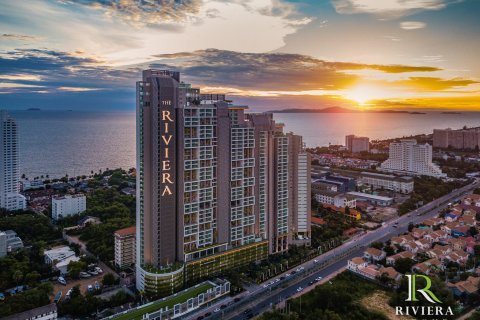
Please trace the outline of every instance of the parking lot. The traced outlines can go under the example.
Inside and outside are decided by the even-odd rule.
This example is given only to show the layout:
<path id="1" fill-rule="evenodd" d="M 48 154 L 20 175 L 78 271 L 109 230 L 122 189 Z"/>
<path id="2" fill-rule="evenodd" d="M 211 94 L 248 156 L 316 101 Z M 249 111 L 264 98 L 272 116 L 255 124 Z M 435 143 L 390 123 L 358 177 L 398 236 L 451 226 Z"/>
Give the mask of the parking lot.
<path id="1" fill-rule="evenodd" d="M 57 282 L 54 285 L 54 295 L 55 295 L 60 291 L 62 291 L 62 299 L 64 298 L 68 290 L 72 288 L 77 285 L 80 285 L 80 291 L 84 294 L 86 293 L 88 289 L 88 285 L 94 285 L 95 281 L 99 281 L 98 282 L 100 285 L 104 274 L 105 273 L 94 276 L 89 277 L 91 278 L 79 279 L 77 280 L 67 279 L 67 284 L 63 285 Z M 51 298 L 53 302 L 53 295 Z"/>

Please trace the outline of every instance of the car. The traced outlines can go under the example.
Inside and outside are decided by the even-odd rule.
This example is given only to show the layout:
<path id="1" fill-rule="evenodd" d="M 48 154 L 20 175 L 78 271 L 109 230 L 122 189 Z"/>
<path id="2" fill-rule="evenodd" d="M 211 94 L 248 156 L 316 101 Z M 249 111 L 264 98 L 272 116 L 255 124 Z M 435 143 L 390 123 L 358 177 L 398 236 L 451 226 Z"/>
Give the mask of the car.
<path id="1" fill-rule="evenodd" d="M 93 292 L 94 290 L 92 285 L 88 285 L 87 289 L 88 291 L 89 292 Z"/>
<path id="2" fill-rule="evenodd" d="M 80 272 L 79 274 L 80 278 L 90 278 L 91 276 L 89 273 L 85 272 Z"/>
<path id="3" fill-rule="evenodd" d="M 397 221 L 393 224 L 398 225 L 400 223 Z"/>
<path id="4" fill-rule="evenodd" d="M 314 281 L 311 281 L 307 284 L 310 286 L 314 284 Z"/>
<path id="5" fill-rule="evenodd" d="M 262 286 L 264 287 L 262 288 L 267 288 L 268 286 L 268 284 L 266 284 Z"/>
<path id="6" fill-rule="evenodd" d="M 298 287 L 297 290 L 297 292 L 299 292 L 303 291 L 303 287 Z"/>
<path id="7" fill-rule="evenodd" d="M 320 261 L 318 259 L 314 259 L 314 263 L 318 263 Z"/>
<path id="8" fill-rule="evenodd" d="M 93 276 L 94 275 L 98 275 L 98 272 L 94 270 L 92 270 L 88 271 L 89 274 Z"/>
<path id="9" fill-rule="evenodd" d="M 97 268 L 96 266 L 94 270 L 98 273 L 100 274 L 104 272 L 103 271 L 100 267 L 97 266 Z"/>
<path id="10" fill-rule="evenodd" d="M 220 309 L 224 309 L 227 308 L 227 305 L 222 305 L 221 304 Z"/>
<path id="11" fill-rule="evenodd" d="M 65 279 L 65 278 L 60 276 L 60 278 L 59 276 L 57 280 L 60 284 L 64 285 L 68 284 L 67 283 Z"/>
<path id="12" fill-rule="evenodd" d="M 272 281 L 271 281 L 267 284 L 270 285 L 272 285 L 276 282 Z"/>
<path id="13" fill-rule="evenodd" d="M 235 299 L 234 297 L 234 302 L 237 302 L 241 300 L 241 298 L 240 297 L 236 297 Z"/>
<path id="14" fill-rule="evenodd" d="M 291 272 L 292 275 L 297 273 L 296 272 L 295 270 Z"/>
<path id="15" fill-rule="evenodd" d="M 253 311 L 249 308 L 250 309 L 247 309 L 242 313 L 247 314 L 248 314 L 252 312 Z"/>
<path id="16" fill-rule="evenodd" d="M 318 277 L 314 280 L 318 281 L 322 280 L 322 277 L 320 276 Z"/>
<path id="17" fill-rule="evenodd" d="M 393 225 L 392 227 L 394 228 L 398 228 L 398 225 Z"/>
<path id="18" fill-rule="evenodd" d="M 98 290 L 96 291 L 100 290 L 100 285 L 97 280 L 94 285 L 95 290 Z"/>
<path id="19" fill-rule="evenodd" d="M 0 301 L 3 301 L 5 299 L 5 295 L 2 293 L 0 293 Z"/>
<path id="20" fill-rule="evenodd" d="M 274 280 L 276 281 L 274 282 L 279 282 L 281 280 L 278 278 Z"/>
<path id="21" fill-rule="evenodd" d="M 417 216 L 420 216 L 422 214 L 418 213 Z"/>
<path id="22" fill-rule="evenodd" d="M 285 276 L 282 276 L 278 279 L 283 280 L 285 279 Z"/>
<path id="23" fill-rule="evenodd" d="M 218 313 L 221 309 L 220 308 L 216 308 L 215 310 L 214 308 L 214 313 Z"/>
<path id="24" fill-rule="evenodd" d="M 285 274 L 285 277 L 290 277 L 291 275 L 292 274 L 289 273 Z"/>
<path id="25" fill-rule="evenodd" d="M 200 315 L 202 316 L 197 317 L 197 320 L 203 320 L 204 318 L 204 316 Z"/>

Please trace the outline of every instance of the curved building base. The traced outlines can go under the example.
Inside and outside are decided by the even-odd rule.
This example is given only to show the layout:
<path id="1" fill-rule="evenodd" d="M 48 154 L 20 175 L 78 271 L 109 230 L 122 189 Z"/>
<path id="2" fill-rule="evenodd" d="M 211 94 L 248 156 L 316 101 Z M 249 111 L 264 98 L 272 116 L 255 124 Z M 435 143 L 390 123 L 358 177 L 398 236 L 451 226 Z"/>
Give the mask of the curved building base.
<path id="1" fill-rule="evenodd" d="M 170 295 L 179 291 L 183 288 L 184 284 L 184 266 L 183 264 L 177 269 L 169 272 L 161 273 L 151 272 L 147 271 L 142 267 L 137 265 L 136 270 L 136 284 L 137 290 L 144 293 L 149 296 L 161 297 Z"/>

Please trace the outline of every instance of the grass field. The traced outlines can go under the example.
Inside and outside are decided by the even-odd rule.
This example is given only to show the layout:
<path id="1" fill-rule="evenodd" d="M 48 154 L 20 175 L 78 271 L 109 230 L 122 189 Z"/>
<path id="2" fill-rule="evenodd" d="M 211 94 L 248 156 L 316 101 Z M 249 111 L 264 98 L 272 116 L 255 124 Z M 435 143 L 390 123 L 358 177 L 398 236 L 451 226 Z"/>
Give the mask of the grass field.
<path id="1" fill-rule="evenodd" d="M 205 283 L 196 288 L 192 288 L 184 292 L 177 294 L 177 296 L 161 301 L 157 302 L 130 312 L 124 314 L 114 319 L 119 320 L 129 320 L 131 319 L 138 320 L 142 319 L 142 315 L 148 313 L 152 313 L 166 307 L 170 309 L 174 307 L 176 304 L 185 302 L 189 299 L 195 297 L 213 287 L 211 284 Z"/>

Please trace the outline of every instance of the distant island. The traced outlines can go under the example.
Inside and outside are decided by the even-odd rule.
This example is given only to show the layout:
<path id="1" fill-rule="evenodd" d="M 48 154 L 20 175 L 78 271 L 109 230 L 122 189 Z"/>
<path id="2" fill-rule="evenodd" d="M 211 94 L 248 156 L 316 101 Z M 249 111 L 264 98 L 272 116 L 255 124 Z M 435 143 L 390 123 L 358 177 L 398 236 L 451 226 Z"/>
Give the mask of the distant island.
<path id="1" fill-rule="evenodd" d="M 423 112 L 412 111 L 400 110 L 356 110 L 339 107 L 328 107 L 321 109 L 310 109 L 292 108 L 280 110 L 274 110 L 269 112 L 276 113 L 391 113 L 412 114 L 427 114 Z"/>
<path id="2" fill-rule="evenodd" d="M 39 108 L 28 108 L 27 111 L 41 111 L 41 109 Z"/>

